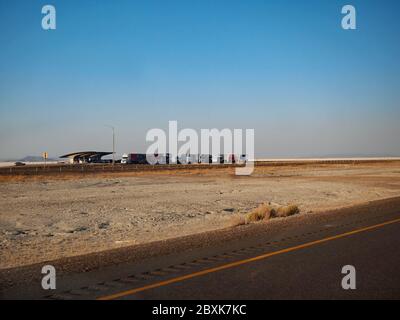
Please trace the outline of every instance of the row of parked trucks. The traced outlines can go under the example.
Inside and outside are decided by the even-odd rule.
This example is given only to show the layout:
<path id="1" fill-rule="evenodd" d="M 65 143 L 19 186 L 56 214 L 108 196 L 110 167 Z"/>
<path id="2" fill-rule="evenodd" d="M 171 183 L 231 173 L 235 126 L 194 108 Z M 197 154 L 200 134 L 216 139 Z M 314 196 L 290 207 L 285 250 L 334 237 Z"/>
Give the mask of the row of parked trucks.
<path id="1" fill-rule="evenodd" d="M 177 157 L 176 161 L 172 161 L 170 154 L 158 154 L 150 155 L 138 153 L 131 153 L 122 155 L 121 164 L 168 164 L 172 163 L 179 164 L 207 164 L 218 163 L 222 164 L 227 163 L 231 164 L 240 163 L 247 163 L 247 156 L 243 154 L 239 156 L 233 154 L 225 155 L 220 155 L 214 158 L 212 155 L 204 154 L 199 155 L 191 154 L 182 155 Z"/>

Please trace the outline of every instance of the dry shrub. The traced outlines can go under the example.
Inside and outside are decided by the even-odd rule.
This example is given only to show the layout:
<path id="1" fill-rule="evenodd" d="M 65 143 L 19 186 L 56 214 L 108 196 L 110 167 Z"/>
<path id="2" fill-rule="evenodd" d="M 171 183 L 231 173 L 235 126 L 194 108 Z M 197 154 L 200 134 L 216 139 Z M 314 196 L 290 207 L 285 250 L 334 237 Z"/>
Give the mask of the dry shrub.
<path id="1" fill-rule="evenodd" d="M 296 205 L 280 206 L 276 204 L 268 203 L 263 203 L 256 208 L 245 216 L 239 215 L 232 216 L 229 225 L 233 227 L 244 225 L 254 222 L 265 220 L 269 220 L 271 218 L 282 218 L 291 216 L 300 213 L 300 209 Z"/>
<path id="2" fill-rule="evenodd" d="M 247 213 L 246 220 L 248 222 L 255 222 L 263 220 L 267 220 L 271 218 L 270 217 L 274 215 L 275 209 L 273 209 L 270 205 L 263 203 L 265 204 L 262 204 L 258 207 L 248 214 Z"/>
<path id="3" fill-rule="evenodd" d="M 275 217 L 286 217 L 294 215 L 300 213 L 300 209 L 295 205 L 288 205 L 290 206 L 286 206 L 280 207 L 275 211 L 274 216 Z"/>
<path id="4" fill-rule="evenodd" d="M 235 227 L 239 226 L 247 224 L 246 223 L 246 218 L 244 216 L 238 215 L 233 215 L 229 223 L 230 227 Z"/>

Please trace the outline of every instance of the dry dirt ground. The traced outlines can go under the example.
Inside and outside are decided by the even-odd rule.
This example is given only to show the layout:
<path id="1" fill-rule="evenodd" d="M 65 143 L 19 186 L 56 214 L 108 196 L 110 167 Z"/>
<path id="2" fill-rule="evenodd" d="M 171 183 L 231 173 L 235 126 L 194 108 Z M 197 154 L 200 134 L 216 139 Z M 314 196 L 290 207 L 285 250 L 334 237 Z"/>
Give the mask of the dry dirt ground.
<path id="1" fill-rule="evenodd" d="M 323 214 L 324 210 L 346 207 L 374 200 L 400 196 L 400 162 L 370 164 L 338 165 L 270 166 L 256 167 L 255 173 L 249 177 L 235 177 L 233 169 L 213 170 L 197 170 L 99 175 L 80 177 L 0 178 L 0 269 L 13 267 L 120 247 L 229 227 L 235 215 L 244 215 L 263 202 L 272 202 L 283 205 L 294 204 L 299 206 L 302 214 Z"/>

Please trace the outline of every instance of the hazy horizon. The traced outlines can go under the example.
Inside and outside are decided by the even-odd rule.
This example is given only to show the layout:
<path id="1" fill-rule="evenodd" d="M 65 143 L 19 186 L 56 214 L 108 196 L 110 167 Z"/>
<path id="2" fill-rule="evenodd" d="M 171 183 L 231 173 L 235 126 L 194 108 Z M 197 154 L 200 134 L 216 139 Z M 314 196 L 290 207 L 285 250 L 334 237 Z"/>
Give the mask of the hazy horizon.
<path id="1" fill-rule="evenodd" d="M 292 156 L 281 156 L 283 157 L 275 156 L 257 156 L 256 154 L 256 159 L 289 159 L 287 160 L 296 159 L 318 159 L 341 158 L 399 158 L 400 155 L 390 154 L 328 154 L 324 155 L 310 155 L 296 156 L 290 157 Z M 42 156 L 38 154 L 33 154 L 31 155 L 27 155 L 23 157 L 13 158 L 0 158 L 0 162 L 11 162 L 20 161 L 28 157 L 34 157 L 41 158 Z M 48 161 L 65 161 L 68 159 L 63 158 L 59 158 L 58 156 L 49 157 Z M 123 153 L 116 153 L 116 159 L 120 159 Z M 112 159 L 111 155 L 105 156 L 101 159 Z M 77 150 L 80 151 L 93 151 L 91 150 Z M 39 161 L 44 161 L 42 159 Z M 34 161 L 38 161 L 40 160 L 36 160 Z"/>

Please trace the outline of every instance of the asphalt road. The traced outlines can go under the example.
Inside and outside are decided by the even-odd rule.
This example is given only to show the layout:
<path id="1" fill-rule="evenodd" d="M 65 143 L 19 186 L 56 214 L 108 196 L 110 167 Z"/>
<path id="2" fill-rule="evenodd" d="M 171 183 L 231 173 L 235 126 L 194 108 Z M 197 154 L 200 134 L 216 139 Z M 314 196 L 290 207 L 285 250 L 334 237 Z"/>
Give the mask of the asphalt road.
<path id="1" fill-rule="evenodd" d="M 319 215 L 311 215 L 300 220 L 296 218 L 287 220 L 284 229 L 280 223 L 263 234 L 261 226 L 243 228 L 256 228 L 248 236 L 229 241 L 222 241 L 211 246 L 156 256 L 138 261 L 113 265 L 85 273 L 66 273 L 57 278 L 57 291 L 44 291 L 36 281 L 30 282 L 2 290 L 1 298 L 34 299 L 232 299 L 400 299 L 400 198 L 372 203 L 370 205 Z M 344 290 L 341 285 L 344 276 L 341 272 L 344 265 L 353 265 L 356 271 L 356 290 Z"/>

